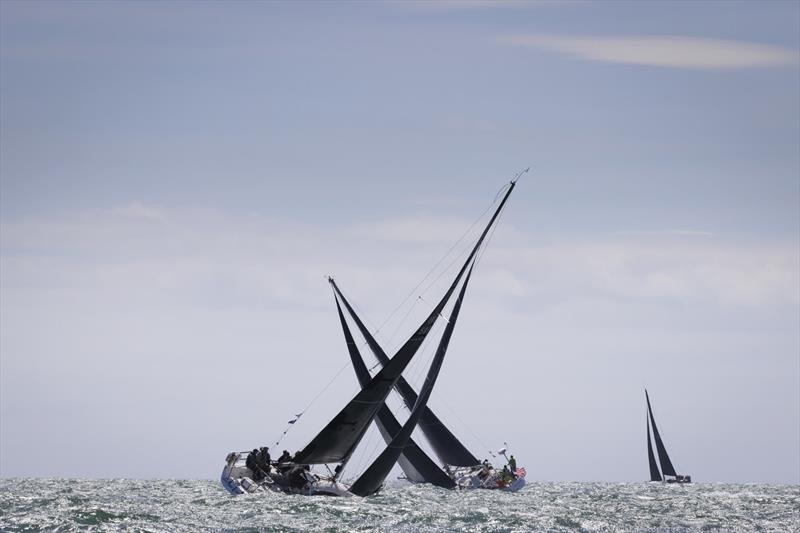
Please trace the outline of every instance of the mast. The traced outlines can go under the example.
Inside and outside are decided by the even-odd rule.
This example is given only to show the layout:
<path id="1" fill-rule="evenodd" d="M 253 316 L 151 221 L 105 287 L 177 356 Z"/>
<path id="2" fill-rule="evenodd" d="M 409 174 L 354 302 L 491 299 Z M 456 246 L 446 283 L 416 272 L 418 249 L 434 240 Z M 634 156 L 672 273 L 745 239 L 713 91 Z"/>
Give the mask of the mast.
<path id="1" fill-rule="evenodd" d="M 424 481 L 445 488 L 451 488 L 455 487 L 455 482 L 433 462 L 430 458 L 411 438 L 398 460 L 407 477 L 415 481 Z M 340 319 L 351 360 L 356 374 L 361 386 L 363 387 L 371 380 L 370 375 L 351 333 L 346 321 L 337 297 L 334 294 L 338 314 Z M 385 403 L 378 410 L 376 422 L 381 433 L 388 445 L 391 441 L 393 436 L 401 432 L 401 425 Z M 350 454 L 342 461 L 343 465 L 351 458 Z M 334 284 L 333 279 L 329 278 L 329 283 Z"/>
<path id="2" fill-rule="evenodd" d="M 651 442 L 650 429 L 650 424 L 646 414 L 647 438 L 647 443 L 648 457 L 650 472 L 650 481 L 664 481 L 658 469 Z"/>
<path id="3" fill-rule="evenodd" d="M 422 415 L 437 379 L 458 317 L 463 299 L 472 271 L 472 267 L 470 267 L 446 326 L 417 401 L 410 414 L 408 419 L 384 450 L 350 488 L 351 492 L 357 495 L 366 496 L 374 493 L 379 490 L 394 464 L 409 442 L 412 433 Z"/>
<path id="4" fill-rule="evenodd" d="M 441 461 L 452 466 L 473 466 L 481 462 L 468 450 L 428 407 L 424 407 L 419 425 L 434 451 Z M 335 289 L 369 346 L 381 365 L 387 365 L 389 358 L 334 284 Z M 496 210 L 487 224 L 461 269 L 456 278 L 456 282 L 475 256 L 483 241 L 505 205 L 520 175 L 528 170 L 528 168 L 515 176 Z M 417 403 L 418 395 L 401 375 L 395 386 L 409 410 Z"/>
<path id="5" fill-rule="evenodd" d="M 658 431 L 653 415 L 647 390 L 645 389 L 648 410 L 650 421 L 653 431 L 656 447 L 658 453 L 661 470 L 664 476 L 677 476 L 674 468 Z"/>

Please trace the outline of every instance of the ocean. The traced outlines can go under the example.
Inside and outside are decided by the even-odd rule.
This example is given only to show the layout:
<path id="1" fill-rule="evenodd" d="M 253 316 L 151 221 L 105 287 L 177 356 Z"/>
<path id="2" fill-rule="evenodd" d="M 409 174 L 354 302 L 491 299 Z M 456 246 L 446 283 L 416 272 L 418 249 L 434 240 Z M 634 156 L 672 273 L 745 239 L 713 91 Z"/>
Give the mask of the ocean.
<path id="1" fill-rule="evenodd" d="M 800 487 L 795 485 L 731 484 L 698 483 L 689 485 L 666 485 L 655 483 L 561 483 L 533 482 L 517 493 L 482 490 L 456 492 L 425 485 L 393 484 L 372 498 L 309 497 L 268 493 L 235 497 L 227 494 L 216 480 L 149 480 L 1 479 L 0 484 L 0 530 L 4 532 L 67 531 L 195 532 L 202 531 L 301 532 L 522 532 L 637 531 L 660 532 L 716 531 L 800 531 Z"/>

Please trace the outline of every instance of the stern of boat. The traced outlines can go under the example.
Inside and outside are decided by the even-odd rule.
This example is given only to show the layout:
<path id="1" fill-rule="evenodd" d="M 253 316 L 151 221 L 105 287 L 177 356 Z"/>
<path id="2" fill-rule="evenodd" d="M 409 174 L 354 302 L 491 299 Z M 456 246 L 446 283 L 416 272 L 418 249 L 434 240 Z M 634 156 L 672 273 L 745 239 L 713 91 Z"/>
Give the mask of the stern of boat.
<path id="1" fill-rule="evenodd" d="M 230 452 L 226 458 L 226 463 L 221 474 L 220 480 L 223 486 L 230 494 L 239 495 L 256 491 L 260 487 L 252 479 L 252 472 L 240 463 L 242 453 Z"/>
<path id="2" fill-rule="evenodd" d="M 524 476 L 522 476 L 514 479 L 504 490 L 511 492 L 516 492 L 522 489 L 526 484 L 526 480 Z"/>

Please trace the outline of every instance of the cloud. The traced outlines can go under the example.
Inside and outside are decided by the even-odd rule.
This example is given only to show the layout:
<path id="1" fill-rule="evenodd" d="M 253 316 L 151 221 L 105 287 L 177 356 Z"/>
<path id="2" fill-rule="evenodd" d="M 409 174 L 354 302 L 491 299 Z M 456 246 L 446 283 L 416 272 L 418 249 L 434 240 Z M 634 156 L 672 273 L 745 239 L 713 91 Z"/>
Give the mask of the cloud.
<path id="1" fill-rule="evenodd" d="M 537 34 L 501 36 L 497 41 L 509 45 L 529 47 L 558 52 L 585 60 L 611 63 L 694 69 L 736 69 L 790 65 L 797 65 L 800 56 L 796 50 L 784 47 L 748 42 L 680 36 L 642 36 L 616 37 L 548 35 Z"/>
<path id="2" fill-rule="evenodd" d="M 440 270 L 457 268 L 483 225 L 481 220 L 456 246 L 452 246 L 473 221 L 453 216 L 411 215 L 337 227 L 315 227 L 296 222 L 213 211 L 169 210 L 135 203 L 122 208 L 2 223 L 2 287 L 7 290 L 68 289 L 105 292 L 124 290 L 132 303 L 147 294 L 191 305 L 215 305 L 216 301 L 245 309 L 257 301 L 303 308 L 315 301 L 327 305 L 323 275 L 340 275 L 343 288 L 351 288 L 375 301 L 371 304 L 390 308 L 437 263 L 439 271 L 430 276 L 446 286 L 450 276 Z M 482 294 L 494 302 L 507 298 L 527 300 L 533 293 L 554 302 L 590 299 L 612 301 L 619 299 L 666 303 L 678 301 L 718 306 L 798 303 L 797 246 L 728 242 L 700 230 L 626 231 L 588 241 L 565 239 L 556 245 L 533 244 L 525 233 L 505 223 L 480 263 Z"/>
<path id="3" fill-rule="evenodd" d="M 451 244 L 470 226 L 470 222 L 463 218 L 424 214 L 418 214 L 387 219 L 364 224 L 353 228 L 354 232 L 373 238 L 378 241 L 389 242 L 415 243 L 420 244 L 426 243 Z"/>
<path id="4" fill-rule="evenodd" d="M 793 246 L 725 243 L 689 235 L 664 234 L 659 238 L 655 233 L 621 240 L 606 239 L 595 242 L 567 242 L 552 246 L 528 246 L 517 249 L 504 249 L 487 256 L 495 269 L 508 264 L 516 265 L 515 271 L 524 284 L 527 298 L 556 305 L 585 300 L 612 302 L 628 302 L 634 305 L 654 305 L 666 308 L 674 304 L 704 306 L 710 309 L 796 305 L 800 302 L 800 282 L 797 247 Z"/>

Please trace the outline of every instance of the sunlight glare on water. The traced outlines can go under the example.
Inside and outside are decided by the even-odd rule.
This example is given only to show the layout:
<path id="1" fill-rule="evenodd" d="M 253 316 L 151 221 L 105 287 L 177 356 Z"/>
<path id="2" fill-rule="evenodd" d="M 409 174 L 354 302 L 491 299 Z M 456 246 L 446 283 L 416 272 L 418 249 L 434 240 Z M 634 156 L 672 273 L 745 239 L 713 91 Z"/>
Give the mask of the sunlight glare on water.
<path id="1" fill-rule="evenodd" d="M 573 531 L 800 531 L 800 486 L 710 484 L 672 485 L 641 483 L 531 483 L 518 494 L 483 490 L 453 491 L 422 485 L 394 484 L 373 498 L 308 497 L 270 493 L 235 497 L 228 495 L 216 481 L 136 480 L 44 480 L 0 479 L 0 530 L 9 532 L 56 531 L 139 531 L 166 532 L 207 530 L 238 531 L 417 532 L 461 531 L 478 532 Z"/>

